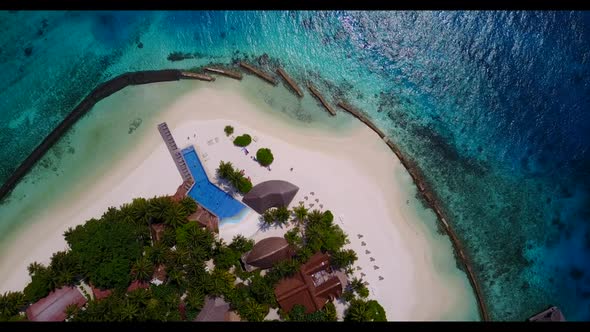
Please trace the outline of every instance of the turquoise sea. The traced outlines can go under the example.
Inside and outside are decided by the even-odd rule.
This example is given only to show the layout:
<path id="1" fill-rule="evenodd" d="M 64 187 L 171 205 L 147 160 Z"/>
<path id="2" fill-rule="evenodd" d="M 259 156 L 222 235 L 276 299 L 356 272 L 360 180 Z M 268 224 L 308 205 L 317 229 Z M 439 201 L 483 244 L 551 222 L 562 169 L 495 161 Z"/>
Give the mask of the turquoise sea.
<path id="1" fill-rule="evenodd" d="M 523 320 L 550 305 L 559 305 L 568 320 L 590 320 L 590 157 L 590 14 L 584 12 L 263 12 L 56 12 L 0 11 L 0 182 L 4 182 L 25 158 L 80 100 L 99 84 L 126 71 L 171 68 L 188 68 L 210 63 L 228 63 L 245 58 L 261 66 L 279 63 L 298 81 L 310 80 L 333 101 L 343 97 L 368 114 L 421 170 L 432 185 L 473 263 L 493 320 Z M 183 60 L 171 61 L 174 52 L 181 52 Z"/>

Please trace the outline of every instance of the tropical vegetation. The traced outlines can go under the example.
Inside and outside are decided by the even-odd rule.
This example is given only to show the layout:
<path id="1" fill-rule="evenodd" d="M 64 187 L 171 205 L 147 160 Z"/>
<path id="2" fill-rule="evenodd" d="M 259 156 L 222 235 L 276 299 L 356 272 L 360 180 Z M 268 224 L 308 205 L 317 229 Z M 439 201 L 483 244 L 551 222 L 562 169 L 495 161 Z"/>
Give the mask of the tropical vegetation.
<path id="1" fill-rule="evenodd" d="M 26 320 L 23 312 L 28 305 L 48 295 L 50 291 L 63 286 L 84 282 L 96 288 L 112 291 L 104 299 L 90 299 L 83 309 L 73 304 L 66 309 L 67 321 L 167 321 L 194 320 L 204 306 L 206 297 L 221 297 L 230 304 L 230 308 L 239 314 L 242 320 L 263 321 L 271 308 L 279 309 L 274 293 L 274 287 L 282 279 L 294 275 L 313 253 L 320 251 L 331 253 L 333 267 L 349 268 L 357 258 L 354 251 L 342 248 L 348 241 L 345 233 L 334 222 L 331 211 L 308 210 L 301 205 L 291 211 L 284 206 L 268 211 L 274 222 L 285 224 L 290 221 L 296 226 L 284 235 L 296 252 L 293 259 L 279 262 L 263 273 L 259 270 L 248 272 L 242 268 L 240 258 L 254 247 L 254 242 L 240 235 L 234 237 L 229 245 L 195 222 L 189 222 L 187 217 L 197 210 L 197 205 L 190 197 L 178 201 L 166 196 L 148 199 L 138 198 L 118 208 L 111 207 L 98 219 L 90 219 L 84 224 L 67 230 L 64 234 L 69 249 L 54 254 L 47 266 L 34 262 L 28 268 L 31 280 L 22 292 L 11 292 L 0 295 L 0 321 Z M 385 321 L 384 309 L 375 301 L 368 300 L 368 290 L 362 280 L 354 278 L 345 292 L 346 298 L 350 303 L 344 319 L 351 321 Z M 295 306 L 289 313 L 278 311 L 285 321 L 337 321 L 336 310 L 333 303 L 329 303 L 321 310 L 307 315 L 302 306 Z M 161 285 L 149 284 L 158 269 L 164 269 L 166 277 Z M 149 226 L 155 224 L 164 225 L 158 241 L 152 237 Z M 231 164 L 222 162 L 218 171 L 228 176 L 235 173 Z M 136 281 L 145 282 L 146 287 L 130 291 L 129 286 Z"/>
<path id="2" fill-rule="evenodd" d="M 267 166 L 269 165 L 274 161 L 274 157 L 270 149 L 266 148 L 261 148 L 257 151 L 256 156 L 258 163 L 263 166 Z"/>
<path id="3" fill-rule="evenodd" d="M 251 136 L 247 134 L 243 134 L 235 138 L 234 142 L 234 145 L 241 147 L 245 147 L 249 145 L 250 144 L 252 140 Z"/>
<path id="4" fill-rule="evenodd" d="M 216 172 L 219 177 L 220 178 L 228 181 L 236 190 L 242 194 L 246 194 L 251 190 L 253 186 L 250 180 L 243 175 L 239 170 L 234 168 L 231 162 L 220 161 L 219 167 L 217 168 Z"/>
<path id="5" fill-rule="evenodd" d="M 232 126 L 228 125 L 224 127 L 224 131 L 227 137 L 228 136 L 229 136 L 233 134 L 234 130 L 234 128 Z"/>

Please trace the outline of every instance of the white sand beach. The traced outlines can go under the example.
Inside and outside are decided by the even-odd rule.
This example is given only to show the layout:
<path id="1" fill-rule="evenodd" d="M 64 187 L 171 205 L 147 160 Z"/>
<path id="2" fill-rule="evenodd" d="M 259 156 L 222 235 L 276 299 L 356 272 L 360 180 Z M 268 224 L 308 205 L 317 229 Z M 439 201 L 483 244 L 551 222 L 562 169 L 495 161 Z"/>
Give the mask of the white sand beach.
<path id="1" fill-rule="evenodd" d="M 389 320 L 478 320 L 476 301 L 466 275 L 457 268 L 449 239 L 436 233 L 434 213 L 423 209 L 415 197 L 416 191 L 409 176 L 396 157 L 374 132 L 344 113 L 339 113 L 332 127 L 324 120 L 303 125 L 265 104 L 252 101 L 241 82 L 225 81 L 211 84 L 190 82 L 174 83 L 186 90 L 177 100 L 152 116 L 144 118 L 132 149 L 112 159 L 109 164 L 90 178 L 82 178 L 77 185 L 59 193 L 59 199 L 26 216 L 28 225 L 14 232 L 10 241 L 1 244 L 0 271 L 0 292 L 22 289 L 29 280 L 26 268 L 33 261 L 48 263 L 53 252 L 65 249 L 63 231 L 92 217 L 98 217 L 110 206 L 118 206 L 136 197 L 148 197 L 173 193 L 182 181 L 156 128 L 157 123 L 166 121 L 180 148 L 194 144 L 212 180 L 220 160 L 230 161 L 248 175 L 254 184 L 273 179 L 284 179 L 301 188 L 291 205 L 303 201 L 307 207 L 332 210 L 336 221 L 349 236 L 350 245 L 359 255 L 357 275 L 368 281 L 372 296 L 384 306 Z M 257 214 L 253 213 L 238 223 L 220 225 L 220 236 L 230 242 L 234 234 L 241 234 L 259 240 L 267 236 L 282 235 L 287 229 L 259 230 Z M 223 131 L 225 124 L 235 127 L 234 136 L 247 133 L 256 138 L 248 148 L 249 156 L 233 144 Z M 271 148 L 275 158 L 270 171 L 250 159 L 260 147 Z M 172 89 L 171 84 L 154 84 L 135 88 L 134 96 Z M 69 181 L 66 173 L 61 181 Z M 26 190 L 17 188 L 16 194 Z M 326 119 L 328 115 L 317 115 Z"/>

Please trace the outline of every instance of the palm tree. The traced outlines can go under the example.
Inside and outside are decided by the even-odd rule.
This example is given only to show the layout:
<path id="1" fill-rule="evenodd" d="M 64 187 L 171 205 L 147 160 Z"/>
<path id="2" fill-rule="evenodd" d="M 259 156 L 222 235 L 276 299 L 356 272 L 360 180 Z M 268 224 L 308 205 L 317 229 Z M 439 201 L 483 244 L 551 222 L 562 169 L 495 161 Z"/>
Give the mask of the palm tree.
<path id="1" fill-rule="evenodd" d="M 323 217 L 323 213 L 319 210 L 317 209 L 315 209 L 309 213 L 308 214 L 308 223 L 315 223 L 319 222 L 322 218 Z"/>
<path id="2" fill-rule="evenodd" d="M 264 221 L 267 225 L 271 225 L 275 220 L 275 209 L 268 209 L 264 212 L 263 216 L 263 219 Z"/>
<path id="3" fill-rule="evenodd" d="M 302 225 L 308 213 L 308 209 L 302 204 L 300 204 L 300 205 L 294 208 L 293 209 L 296 219 L 299 223 L 301 225 Z"/>
<path id="4" fill-rule="evenodd" d="M 156 197 L 152 198 L 149 202 L 148 211 L 150 216 L 157 220 L 162 221 L 164 220 L 167 211 L 173 203 L 170 198 L 166 196 L 162 196 L 160 197 Z"/>
<path id="5" fill-rule="evenodd" d="M 136 319 L 139 310 L 138 305 L 134 303 L 129 301 L 125 301 L 125 303 L 120 308 L 119 316 L 121 321 L 131 321 L 135 319 Z"/>
<path id="6" fill-rule="evenodd" d="M 366 302 L 358 299 L 352 299 L 349 307 L 344 318 L 345 321 L 349 321 L 362 322 L 371 321 L 372 319 L 370 316 L 369 308 Z"/>
<path id="7" fill-rule="evenodd" d="M 189 196 L 186 196 L 181 199 L 180 204 L 185 210 L 187 213 L 189 215 L 197 211 L 198 206 L 195 200 Z"/>
<path id="8" fill-rule="evenodd" d="M 139 288 L 131 292 L 127 293 L 127 295 L 130 301 L 135 303 L 143 307 L 147 306 L 151 297 L 150 290 L 146 289 Z"/>
<path id="9" fill-rule="evenodd" d="M 180 270 L 174 267 L 170 267 L 167 272 L 167 274 L 169 282 L 180 286 L 183 286 L 185 282 L 184 281 L 184 273 Z"/>
<path id="10" fill-rule="evenodd" d="M 132 270 L 132 274 L 135 279 L 142 281 L 148 281 L 151 279 L 153 272 L 153 265 L 147 258 L 143 257 L 142 257 L 133 264 Z"/>
<path id="11" fill-rule="evenodd" d="M 217 172 L 218 176 L 223 179 L 229 179 L 232 174 L 234 173 L 234 169 L 232 164 L 233 163 L 229 162 L 220 161 L 219 168 L 218 166 Z"/>
<path id="12" fill-rule="evenodd" d="M 245 303 L 242 311 L 245 311 L 245 317 L 248 321 L 252 322 L 263 321 L 265 316 L 268 312 L 268 307 L 265 306 L 257 302 L 252 298 L 248 298 Z"/>
<path id="13" fill-rule="evenodd" d="M 277 208 L 275 212 L 275 217 L 277 220 L 279 224 L 284 224 L 288 221 L 290 214 L 290 212 L 288 208 L 284 206 L 281 206 Z"/>
<path id="14" fill-rule="evenodd" d="M 188 214 L 182 205 L 176 203 L 172 203 L 165 213 L 164 218 L 164 223 L 175 228 L 176 228 L 187 222 Z"/>
<path id="15" fill-rule="evenodd" d="M 149 256 L 152 263 L 156 265 L 164 263 L 166 256 L 167 249 L 162 243 L 158 242 L 153 245 L 149 250 Z"/>
<path id="16" fill-rule="evenodd" d="M 147 224 L 150 222 L 151 216 L 149 212 L 150 205 L 148 201 L 144 198 L 134 198 L 131 204 L 131 208 L 132 214 L 135 220 L 140 223 Z"/>
<path id="17" fill-rule="evenodd" d="M 29 265 L 27 268 L 30 276 L 32 276 L 34 275 L 42 270 L 46 269 L 45 268 L 44 266 L 37 262 L 34 262 L 30 264 Z"/>

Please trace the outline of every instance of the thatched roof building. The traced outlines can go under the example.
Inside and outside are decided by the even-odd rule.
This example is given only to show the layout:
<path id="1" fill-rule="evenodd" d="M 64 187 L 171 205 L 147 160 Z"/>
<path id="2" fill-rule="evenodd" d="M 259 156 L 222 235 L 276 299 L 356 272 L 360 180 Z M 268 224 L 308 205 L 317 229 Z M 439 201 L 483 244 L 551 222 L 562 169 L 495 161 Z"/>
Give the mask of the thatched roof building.
<path id="1" fill-rule="evenodd" d="M 282 237 L 268 237 L 256 243 L 251 251 L 245 253 L 241 258 L 243 264 L 246 271 L 251 271 L 258 268 L 265 269 L 271 268 L 276 263 L 283 260 L 290 259 L 294 254 L 294 252 L 287 241 Z"/>
<path id="2" fill-rule="evenodd" d="M 280 180 L 271 180 L 260 183 L 252 188 L 242 199 L 243 202 L 260 214 L 272 207 L 288 206 L 298 192 L 299 188 L 296 186 L 286 181 Z"/>

